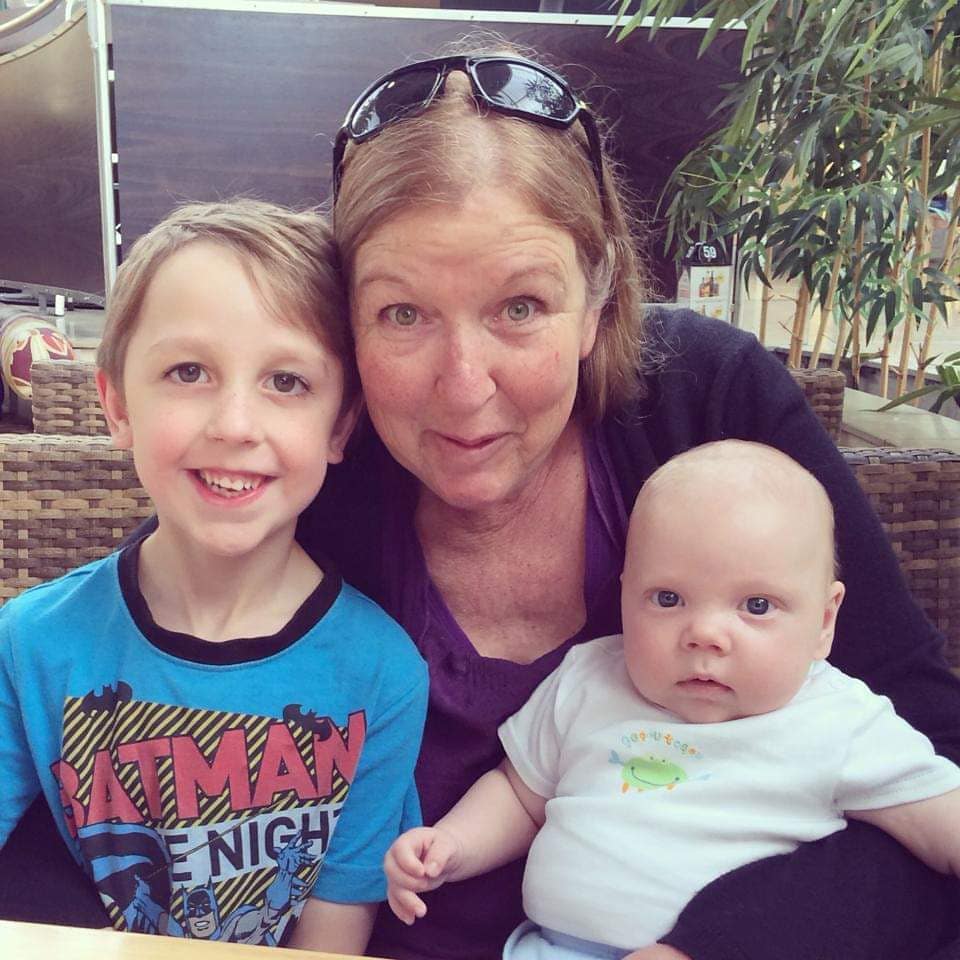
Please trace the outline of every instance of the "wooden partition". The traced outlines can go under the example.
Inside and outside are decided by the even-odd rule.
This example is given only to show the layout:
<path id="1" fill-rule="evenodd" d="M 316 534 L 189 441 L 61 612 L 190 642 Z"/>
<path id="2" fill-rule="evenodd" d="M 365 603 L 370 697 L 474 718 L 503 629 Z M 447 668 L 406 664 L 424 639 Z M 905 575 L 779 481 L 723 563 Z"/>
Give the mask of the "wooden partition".
<path id="1" fill-rule="evenodd" d="M 439 45 L 480 26 L 533 47 L 555 62 L 578 88 L 589 88 L 589 100 L 614 126 L 616 152 L 625 165 L 630 184 L 651 210 L 671 170 L 716 121 L 708 115 L 723 96 L 720 85 L 736 74 L 743 33 L 730 32 L 701 59 L 695 55 L 704 31 L 686 27 L 663 30 L 651 44 L 646 31 L 636 31 L 626 44 L 616 44 L 598 17 L 528 15 L 527 21 L 505 14 L 500 22 L 472 23 L 454 12 L 377 9 L 377 15 L 326 14 L 321 4 L 218 3 L 215 9 L 178 1 L 174 6 L 160 0 L 114 0 L 110 7 L 115 79 L 116 140 L 119 157 L 119 220 L 125 248 L 180 201 L 214 199 L 243 193 L 291 204 L 320 202 L 329 194 L 331 143 L 353 98 L 376 76 L 413 58 L 433 55 Z M 656 267 L 668 294 L 675 283 L 674 269 L 659 257 Z"/>
<path id="2" fill-rule="evenodd" d="M 0 57 L 0 281 L 101 295 L 104 289 L 93 56 L 82 8 L 53 32 Z"/>

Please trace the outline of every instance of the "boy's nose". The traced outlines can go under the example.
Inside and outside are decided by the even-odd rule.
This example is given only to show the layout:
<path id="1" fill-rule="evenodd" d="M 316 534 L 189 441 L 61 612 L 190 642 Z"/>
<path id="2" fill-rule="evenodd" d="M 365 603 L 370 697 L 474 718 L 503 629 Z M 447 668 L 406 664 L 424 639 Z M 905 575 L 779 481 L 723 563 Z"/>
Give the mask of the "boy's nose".
<path id="1" fill-rule="evenodd" d="M 234 443 L 255 443 L 263 440 L 263 431 L 253 402 L 240 391 L 232 390 L 223 392 L 212 409 L 207 426 L 207 435 L 210 439 Z"/>

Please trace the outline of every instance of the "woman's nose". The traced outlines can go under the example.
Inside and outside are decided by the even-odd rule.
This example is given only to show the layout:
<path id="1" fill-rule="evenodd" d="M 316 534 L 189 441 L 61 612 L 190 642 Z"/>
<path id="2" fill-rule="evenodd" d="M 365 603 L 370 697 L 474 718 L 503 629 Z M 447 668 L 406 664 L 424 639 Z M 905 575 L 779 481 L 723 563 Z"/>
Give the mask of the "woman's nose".
<path id="1" fill-rule="evenodd" d="M 438 394 L 445 402 L 465 411 L 477 409 L 489 400 L 497 390 L 491 367 L 491 359 L 482 331 L 473 331 L 465 329 L 453 329 L 446 333 L 437 372 L 436 387 Z"/>
<path id="2" fill-rule="evenodd" d="M 224 390 L 216 399 L 211 408 L 206 431 L 208 438 L 220 441 L 241 444 L 260 442 L 263 438 L 263 428 L 258 415 L 255 401 L 240 390 Z"/>

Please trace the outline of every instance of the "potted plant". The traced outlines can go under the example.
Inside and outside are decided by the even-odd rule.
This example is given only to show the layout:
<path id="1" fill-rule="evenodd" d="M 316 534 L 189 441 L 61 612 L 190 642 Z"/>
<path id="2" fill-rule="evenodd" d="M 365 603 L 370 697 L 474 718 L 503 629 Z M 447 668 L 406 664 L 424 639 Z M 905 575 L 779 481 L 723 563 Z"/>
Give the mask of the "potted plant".
<path id="1" fill-rule="evenodd" d="M 727 25 L 745 28 L 741 79 L 730 86 L 722 106 L 724 125 L 680 163 L 663 195 L 668 238 L 678 258 L 691 243 L 710 237 L 728 237 L 737 244 L 740 275 L 745 285 L 754 277 L 769 290 L 773 279 L 790 280 L 798 287 L 787 363 L 800 368 L 807 347 L 809 367 L 827 362 L 836 369 L 848 356 L 855 384 L 864 360 L 879 361 L 881 396 L 889 396 L 892 375 L 897 398 L 924 392 L 925 369 L 936 362 L 948 398 L 960 391 L 960 354 L 938 359 L 930 354 L 934 328 L 948 319 L 948 304 L 960 295 L 956 276 L 960 258 L 960 61 L 957 44 L 959 0 L 703 0 L 696 15 L 713 19 L 700 51 Z M 654 32 L 686 7 L 682 0 L 621 0 L 617 33 L 620 40 L 645 21 Z M 932 247 L 931 217 L 945 221 L 942 246 Z M 825 357 L 830 328 L 836 328 L 836 342 Z M 917 370 L 912 384 L 907 380 L 911 359 Z M 766 293 L 760 313 L 763 337 Z"/>

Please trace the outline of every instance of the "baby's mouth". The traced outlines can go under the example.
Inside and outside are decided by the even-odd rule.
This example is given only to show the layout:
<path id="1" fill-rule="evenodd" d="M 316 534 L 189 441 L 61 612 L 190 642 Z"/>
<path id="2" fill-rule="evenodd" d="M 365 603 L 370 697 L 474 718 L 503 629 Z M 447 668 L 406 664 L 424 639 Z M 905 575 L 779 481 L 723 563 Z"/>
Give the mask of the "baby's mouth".
<path id="1" fill-rule="evenodd" d="M 261 475 L 223 473 L 210 470 L 196 470 L 195 474 L 203 485 L 212 492 L 227 499 L 242 496 L 260 488 L 268 478 Z"/>
<path id="2" fill-rule="evenodd" d="M 690 690 L 728 690 L 732 688 L 715 679 L 706 675 L 693 675 L 680 681 L 680 686 Z"/>

